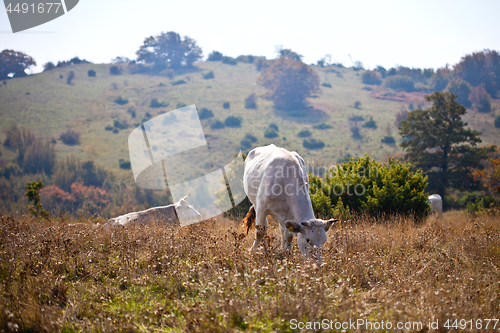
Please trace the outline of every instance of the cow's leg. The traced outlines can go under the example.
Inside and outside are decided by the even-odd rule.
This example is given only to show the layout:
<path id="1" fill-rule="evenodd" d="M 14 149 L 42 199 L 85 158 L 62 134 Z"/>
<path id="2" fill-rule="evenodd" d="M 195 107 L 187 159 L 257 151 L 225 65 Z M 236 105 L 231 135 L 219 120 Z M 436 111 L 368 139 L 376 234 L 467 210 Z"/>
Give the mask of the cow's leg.
<path id="1" fill-rule="evenodd" d="M 289 232 L 286 228 L 281 228 L 282 234 L 282 244 L 283 250 L 287 251 L 291 251 L 291 246 L 293 237 L 293 233 Z"/>
<path id="2" fill-rule="evenodd" d="M 256 250 L 260 243 L 262 239 L 266 236 L 268 223 L 266 215 L 267 215 L 263 205 L 259 205 L 256 209 L 255 207 L 256 213 L 255 234 L 255 240 L 251 250 L 252 251 Z"/>

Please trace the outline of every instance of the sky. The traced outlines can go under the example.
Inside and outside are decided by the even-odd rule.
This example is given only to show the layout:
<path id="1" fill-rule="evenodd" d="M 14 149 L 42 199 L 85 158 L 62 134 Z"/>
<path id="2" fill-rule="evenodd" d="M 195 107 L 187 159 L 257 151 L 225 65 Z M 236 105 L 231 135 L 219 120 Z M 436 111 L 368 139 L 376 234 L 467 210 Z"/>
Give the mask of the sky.
<path id="1" fill-rule="evenodd" d="M 117 56 L 124 56 L 132 59 L 146 37 L 169 31 L 174 31 L 193 38 L 203 50 L 205 58 L 213 49 L 234 57 L 243 54 L 262 55 L 272 59 L 280 47 L 291 49 L 304 56 L 305 63 L 315 63 L 326 55 L 331 55 L 332 62 L 338 62 L 350 67 L 358 59 L 369 69 L 379 65 L 389 68 L 397 65 L 424 68 L 438 68 L 456 64 L 464 55 L 485 49 L 500 50 L 500 0 L 456 1 L 295 1 L 232 1 L 108 0 L 81 0 L 75 8 L 55 20 L 19 33 L 12 33 L 5 7 L 0 8 L 0 50 L 11 49 L 24 52 L 33 57 L 38 64 L 31 72 L 41 71 L 44 63 L 70 59 L 76 56 L 97 63 L 108 63 Z"/>

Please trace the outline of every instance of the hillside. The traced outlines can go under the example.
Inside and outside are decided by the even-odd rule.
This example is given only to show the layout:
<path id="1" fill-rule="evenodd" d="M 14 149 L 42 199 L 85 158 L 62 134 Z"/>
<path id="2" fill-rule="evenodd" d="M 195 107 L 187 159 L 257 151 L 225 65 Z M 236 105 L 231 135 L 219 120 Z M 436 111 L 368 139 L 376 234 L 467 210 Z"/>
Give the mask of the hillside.
<path id="1" fill-rule="evenodd" d="M 132 171 L 119 169 L 118 159 L 128 160 L 127 136 L 148 112 L 152 117 L 176 109 L 178 104 L 196 104 L 199 111 L 202 106 L 213 111 L 214 117 L 222 121 L 231 115 L 243 118 L 241 128 L 211 129 L 209 125 L 211 119 L 201 120 L 216 165 L 226 165 L 240 149 L 240 142 L 247 133 L 252 134 L 259 140 L 252 145 L 257 146 L 272 143 L 299 152 L 309 164 L 329 166 L 347 156 L 362 156 L 367 153 L 379 160 L 385 160 L 387 156 L 401 156 L 402 150 L 398 145 L 381 144 L 381 140 L 391 132 L 398 144 L 400 140 L 394 121 L 397 113 L 411 102 L 416 106 L 424 101 L 424 93 L 400 93 L 396 96 L 388 96 L 379 88 L 366 89 L 360 78 L 362 71 L 332 66 L 322 68 L 315 66 L 322 83 L 329 83 L 331 87 L 322 86 L 319 96 L 310 99 L 311 109 L 305 112 L 287 113 L 273 109 L 271 101 L 265 99 L 266 91 L 255 83 L 260 74 L 252 64 L 239 63 L 235 66 L 214 62 L 202 62 L 197 64 L 198 70 L 178 74 L 171 79 L 165 76 L 129 75 L 124 64 L 119 65 L 123 68 L 123 75 L 110 75 L 108 64 L 84 64 L 65 67 L 22 78 L 9 80 L 0 85 L 0 140 L 5 140 L 4 129 L 15 121 L 18 126 L 28 128 L 43 138 L 59 138 L 60 134 L 70 128 L 81 134 L 80 145 L 68 146 L 57 140 L 56 148 L 59 158 L 73 155 L 83 160 L 90 159 L 114 172 L 118 179 L 128 184 L 133 183 Z M 490 114 L 481 114 L 470 110 L 465 119 L 473 129 L 483 132 L 483 144 L 500 144 L 500 137 L 493 124 L 494 116 L 500 109 L 500 100 L 493 100 L 494 111 Z M 358 123 L 362 138 L 357 140 L 352 137 L 348 118 L 354 115 L 362 116 L 367 121 L 371 116 L 377 124 L 377 129 L 362 128 L 363 121 Z M 311 138 L 322 140 L 326 144 L 323 149 L 311 150 L 302 147 L 303 139 L 296 136 L 304 128 L 312 133 Z M 105 130 L 105 126 L 112 125 L 115 120 L 126 121 L 130 127 L 115 133 Z M 258 95 L 257 109 L 244 109 L 244 99 L 254 92 Z M 279 137 L 272 139 L 264 138 L 264 132 L 271 122 L 279 127 Z M 15 153 L 2 147 L 2 159 L 4 164 L 15 157 Z M 165 107 L 155 108 L 149 107 L 152 99 L 169 104 Z M 312 126 L 322 122 L 332 125 L 331 129 L 317 130 Z M 76 75 L 71 84 L 66 84 L 66 76 L 71 69 Z M 119 96 L 128 100 L 128 104 L 120 105 L 113 101 Z M 215 79 L 204 79 L 202 75 L 213 70 Z M 88 77 L 87 72 L 90 68 L 97 73 L 97 77 Z M 230 102 L 230 109 L 223 109 L 223 102 Z M 181 79 L 185 80 L 185 84 L 171 85 Z M 132 118 L 128 110 L 135 110 L 136 118 Z M 358 108 L 354 107 L 356 100 L 362 104 Z"/>

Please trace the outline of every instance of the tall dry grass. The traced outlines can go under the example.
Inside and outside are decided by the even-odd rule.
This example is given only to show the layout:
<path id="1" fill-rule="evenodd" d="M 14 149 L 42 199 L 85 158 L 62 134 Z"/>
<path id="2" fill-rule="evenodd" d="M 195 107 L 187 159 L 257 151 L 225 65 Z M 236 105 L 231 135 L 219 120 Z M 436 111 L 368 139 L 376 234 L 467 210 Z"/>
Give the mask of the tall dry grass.
<path id="1" fill-rule="evenodd" d="M 426 332 L 428 320 L 439 320 L 441 328 L 447 319 L 499 318 L 500 312 L 500 218 L 487 216 L 472 217 L 460 212 L 446 213 L 444 221 L 431 218 L 421 226 L 396 218 L 377 225 L 366 219 L 358 219 L 356 223 L 344 224 L 331 230 L 323 251 L 324 266 L 319 267 L 302 259 L 296 245 L 291 256 L 281 252 L 279 234 L 275 224 L 271 223 L 268 252 L 247 253 L 254 236 L 245 237 L 237 222 L 226 220 L 212 220 L 183 228 L 155 226 L 142 229 L 117 230 L 107 233 L 89 223 L 70 226 L 65 220 L 42 221 L 26 217 L 14 218 L 3 216 L 0 225 L 0 331 L 181 331 L 204 332 L 235 331 L 291 331 L 290 320 L 310 321 L 326 319 L 341 321 L 364 318 L 375 321 L 422 321 Z"/>

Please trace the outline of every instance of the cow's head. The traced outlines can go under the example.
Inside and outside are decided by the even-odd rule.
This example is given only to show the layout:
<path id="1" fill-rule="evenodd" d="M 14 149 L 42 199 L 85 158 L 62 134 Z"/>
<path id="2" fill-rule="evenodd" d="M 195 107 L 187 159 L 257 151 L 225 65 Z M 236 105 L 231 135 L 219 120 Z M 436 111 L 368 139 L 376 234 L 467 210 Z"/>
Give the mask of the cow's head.
<path id="1" fill-rule="evenodd" d="M 320 265 L 322 261 L 321 256 L 321 249 L 327 238 L 326 233 L 334 223 L 338 221 L 337 219 L 326 220 L 317 219 L 313 219 L 305 222 L 297 222 L 289 220 L 284 223 L 288 231 L 294 233 L 297 237 L 297 243 L 302 254 L 307 258 L 312 258 L 317 260 Z"/>
<path id="2" fill-rule="evenodd" d="M 180 200 L 176 203 L 175 204 L 175 209 L 180 220 L 185 221 L 197 221 L 201 218 L 201 214 L 192 206 L 185 200 L 188 197 L 186 196 Z"/>

